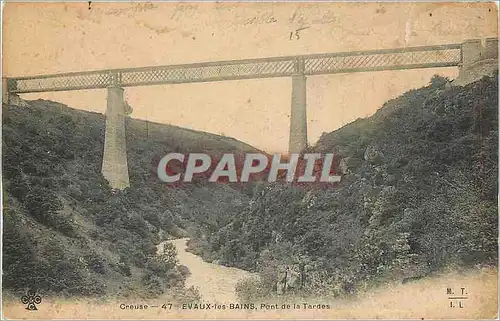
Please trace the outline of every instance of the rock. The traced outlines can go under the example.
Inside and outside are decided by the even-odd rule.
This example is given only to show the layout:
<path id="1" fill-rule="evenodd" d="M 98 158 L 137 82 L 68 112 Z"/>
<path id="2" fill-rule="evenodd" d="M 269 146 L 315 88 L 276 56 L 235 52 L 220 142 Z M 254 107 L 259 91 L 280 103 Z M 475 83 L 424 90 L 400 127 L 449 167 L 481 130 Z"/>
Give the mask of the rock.
<path id="1" fill-rule="evenodd" d="M 287 266 L 283 271 L 278 274 L 278 279 L 276 283 L 276 288 L 277 294 L 283 294 L 289 291 L 297 290 L 303 286 L 305 275 L 305 270 L 300 270 L 300 267 L 297 265 L 293 265 L 291 266 Z"/>
<path id="2" fill-rule="evenodd" d="M 397 192 L 397 189 L 393 186 L 385 186 L 381 191 L 379 195 L 379 197 L 388 197 L 392 195 Z"/>
<path id="3" fill-rule="evenodd" d="M 371 215 L 368 221 L 369 227 L 374 228 L 380 225 L 382 221 L 385 210 L 388 206 L 388 202 L 390 202 L 391 196 L 395 194 L 398 190 L 393 186 L 385 186 L 379 193 L 376 198 L 374 202 L 367 205 L 365 203 L 365 209 L 371 210 Z"/>
<path id="4" fill-rule="evenodd" d="M 384 178 L 386 183 L 389 184 L 394 184 L 396 181 L 396 176 L 392 174 L 386 174 L 385 172 Z"/>
<path id="5" fill-rule="evenodd" d="M 458 77 L 451 82 L 452 86 L 464 86 L 471 83 L 479 80 L 485 76 L 494 76 L 494 72 L 498 70 L 498 59 L 486 59 L 475 63 L 467 68 L 461 68 Z"/>
<path id="6" fill-rule="evenodd" d="M 124 101 L 125 108 L 124 109 L 125 115 L 130 115 L 133 111 L 133 109 L 127 101 Z"/>
<path id="7" fill-rule="evenodd" d="M 351 157 L 341 158 L 339 165 L 340 171 L 343 175 L 347 175 L 350 174 L 350 171 L 348 167 L 348 162 L 350 158 Z"/>
<path id="8" fill-rule="evenodd" d="M 403 212 L 403 218 L 411 218 L 411 216 L 413 212 L 413 210 L 409 208 L 405 208 Z"/>
<path id="9" fill-rule="evenodd" d="M 302 204 L 310 204 L 311 201 L 314 201 L 315 195 L 314 197 L 313 191 L 308 191 L 301 200 Z"/>
<path id="10" fill-rule="evenodd" d="M 9 98 L 8 98 L 10 106 L 11 105 L 13 105 L 21 107 L 28 107 L 29 105 L 29 103 L 16 94 L 9 94 Z"/>
<path id="11" fill-rule="evenodd" d="M 243 204 L 241 200 L 242 199 L 237 198 L 233 198 L 231 202 L 233 206 L 241 206 Z"/>
<path id="12" fill-rule="evenodd" d="M 383 153 L 376 149 L 376 147 L 372 145 L 371 145 L 367 147 L 365 151 L 364 156 L 365 161 L 367 161 L 372 164 L 380 163 L 382 159 L 383 155 Z"/>

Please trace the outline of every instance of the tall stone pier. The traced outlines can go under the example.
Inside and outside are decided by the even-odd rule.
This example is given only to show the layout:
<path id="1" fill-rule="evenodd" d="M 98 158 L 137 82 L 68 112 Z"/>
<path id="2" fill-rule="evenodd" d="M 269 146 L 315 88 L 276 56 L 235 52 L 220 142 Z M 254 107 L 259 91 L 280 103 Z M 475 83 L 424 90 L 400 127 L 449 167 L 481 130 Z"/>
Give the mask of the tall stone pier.
<path id="1" fill-rule="evenodd" d="M 307 146 L 307 118 L 306 95 L 306 78 L 304 74 L 304 60 L 298 59 L 295 64 L 295 71 L 292 77 L 292 89 L 291 106 L 290 125 L 289 148 L 289 154 L 302 152 Z"/>
<path id="2" fill-rule="evenodd" d="M 107 102 L 106 119 L 105 140 L 102 167 L 102 174 L 108 181 L 111 187 L 115 189 L 124 189 L 130 186 L 129 179 L 127 156 L 126 147 L 125 122 L 125 104 L 123 96 L 124 89 L 118 86 L 109 86 L 107 89 Z"/>

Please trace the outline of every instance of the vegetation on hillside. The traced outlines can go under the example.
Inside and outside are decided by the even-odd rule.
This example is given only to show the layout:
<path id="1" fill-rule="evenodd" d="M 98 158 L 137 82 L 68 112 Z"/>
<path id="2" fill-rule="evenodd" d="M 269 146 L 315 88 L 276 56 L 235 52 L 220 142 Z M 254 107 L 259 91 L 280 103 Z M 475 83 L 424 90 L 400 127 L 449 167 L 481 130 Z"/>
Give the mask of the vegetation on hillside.
<path id="1" fill-rule="evenodd" d="M 226 186 L 215 186 L 211 192 L 199 184 L 181 189 L 168 188 L 157 180 L 154 160 L 169 152 L 216 150 L 220 152 L 237 150 L 248 145 L 214 135 L 131 119 L 127 119 L 127 149 L 131 186 L 123 191 L 113 191 L 100 173 L 104 140 L 104 115 L 74 110 L 63 105 L 47 101 L 38 100 L 29 102 L 29 107 L 4 106 L 3 111 L 3 223 L 3 286 L 7 291 L 22 292 L 29 288 L 36 288 L 46 294 L 61 295 L 111 295 L 153 297 L 166 292 L 175 292 L 187 298 L 197 297 L 195 291 L 183 291 L 186 271 L 176 261 L 175 250 L 167 245 L 164 252 L 157 253 L 157 245 L 168 238 L 185 236 L 190 221 L 230 208 L 235 195 L 241 194 Z"/>
<path id="2" fill-rule="evenodd" d="M 324 134 L 310 152 L 335 152 L 347 168 L 340 184 L 328 189 L 279 183 L 252 182 L 244 185 L 208 183 L 204 178 L 172 189 L 159 182 L 155 173 L 157 160 L 168 152 L 207 152 L 215 156 L 228 152 L 257 151 L 251 147 L 229 138 L 127 118 L 127 149 L 131 186 L 123 191 L 113 191 L 100 173 L 104 140 L 104 115 L 78 111 L 56 103 L 40 100 L 30 102 L 28 107 L 3 106 L 3 288 L 15 293 L 34 287 L 49 295 L 79 295 L 157 296 L 168 291 L 186 299 L 196 298 L 196 291 L 183 289 L 187 270 L 178 264 L 172 246 L 158 253 L 156 245 L 169 238 L 191 236 L 190 250 L 207 260 L 256 272 L 261 275 L 260 280 L 248 280 L 238 286 L 242 298 L 255 298 L 275 291 L 276 281 L 284 269 L 298 267 L 306 272 L 303 293 L 343 295 L 383 281 L 423 276 L 451 265 L 468 266 L 480 263 L 497 263 L 498 86 L 497 78 L 486 78 L 463 87 L 449 87 L 445 78 L 434 77 L 429 86 L 409 92 L 388 102 L 373 117 L 358 120 L 332 133 Z"/>
<path id="3" fill-rule="evenodd" d="M 421 277 L 450 265 L 464 267 L 482 263 L 497 264 L 497 251 L 498 111 L 498 83 L 496 77 L 484 79 L 464 87 L 450 87 L 445 79 L 435 76 L 429 86 L 409 92 L 388 102 L 372 117 L 358 120 L 332 133 L 324 134 L 310 152 L 336 152 L 349 167 L 338 187 L 327 189 L 306 188 L 281 184 L 255 184 L 249 205 L 241 212 L 227 212 L 218 221 L 222 224 L 199 229 L 190 244 L 192 251 L 209 260 L 261 273 L 261 281 L 247 280 L 238 289 L 243 298 L 266 295 L 274 291 L 279 272 L 297 265 L 305 269 L 306 281 L 301 291 L 306 293 L 344 295 L 384 281 Z"/>

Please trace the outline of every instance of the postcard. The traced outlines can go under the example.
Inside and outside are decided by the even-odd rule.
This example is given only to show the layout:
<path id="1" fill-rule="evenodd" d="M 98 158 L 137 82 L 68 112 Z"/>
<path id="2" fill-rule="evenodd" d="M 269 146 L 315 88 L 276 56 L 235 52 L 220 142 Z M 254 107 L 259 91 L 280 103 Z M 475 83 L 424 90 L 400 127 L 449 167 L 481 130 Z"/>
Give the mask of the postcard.
<path id="1" fill-rule="evenodd" d="M 2 319 L 498 319 L 498 3 L 490 2 L 46 2 L 2 2 Z"/>

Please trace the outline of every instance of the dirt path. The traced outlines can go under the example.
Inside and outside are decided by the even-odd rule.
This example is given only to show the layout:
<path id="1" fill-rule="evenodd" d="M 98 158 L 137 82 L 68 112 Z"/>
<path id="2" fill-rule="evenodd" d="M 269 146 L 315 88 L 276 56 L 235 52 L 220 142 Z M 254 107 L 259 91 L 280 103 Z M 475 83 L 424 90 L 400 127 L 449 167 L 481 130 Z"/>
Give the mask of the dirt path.
<path id="1" fill-rule="evenodd" d="M 191 273 L 186 282 L 187 287 L 191 286 L 198 287 L 204 301 L 217 302 L 221 303 L 228 302 L 237 302 L 235 290 L 236 283 L 243 278 L 252 276 L 252 273 L 240 269 L 227 267 L 203 261 L 202 258 L 186 251 L 186 247 L 187 238 L 183 238 L 170 241 L 175 247 L 177 251 L 180 264 L 188 267 Z"/>

